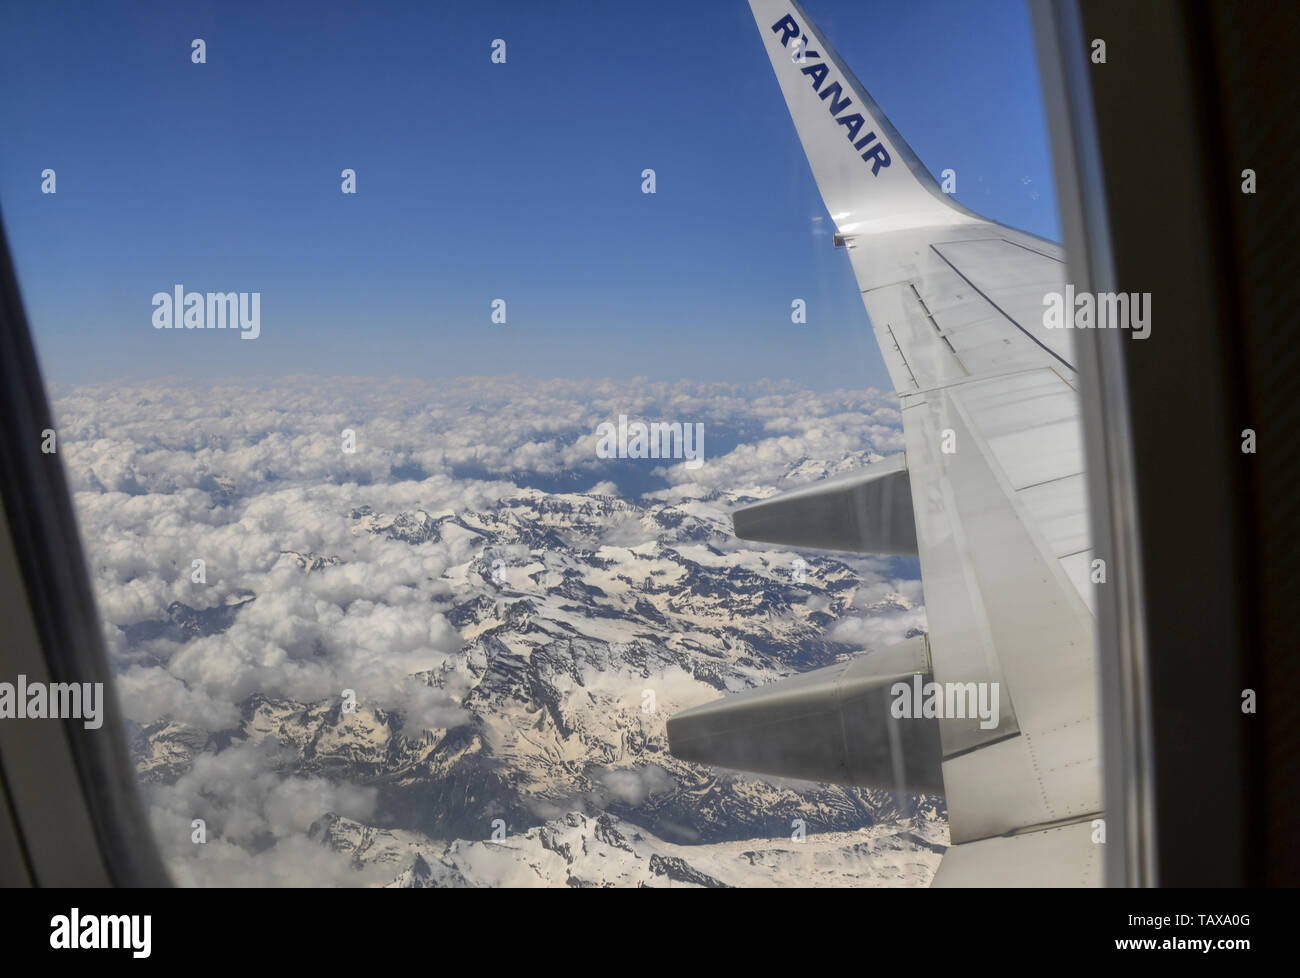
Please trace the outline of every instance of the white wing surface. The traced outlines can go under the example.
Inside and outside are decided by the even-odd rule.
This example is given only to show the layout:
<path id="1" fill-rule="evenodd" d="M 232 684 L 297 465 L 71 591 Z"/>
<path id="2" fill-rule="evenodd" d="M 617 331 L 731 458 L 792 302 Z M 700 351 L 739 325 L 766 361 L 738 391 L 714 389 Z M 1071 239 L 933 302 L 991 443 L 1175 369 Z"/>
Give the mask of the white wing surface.
<path id="1" fill-rule="evenodd" d="M 952 844 L 939 869 L 935 885 L 1099 884 L 1101 871 L 1092 820 L 1101 818 L 1100 755 L 1088 528 L 1077 380 L 1070 330 L 1043 326 L 1044 295 L 1065 292 L 1064 256 L 1057 245 L 984 219 L 948 198 L 799 5 L 790 0 L 750 0 L 757 25 L 823 199 L 848 255 L 902 408 L 906 455 L 893 463 L 909 486 L 928 617 L 928 660 L 914 669 L 946 690 L 956 684 L 997 684 L 997 722 L 947 715 L 938 720 L 943 788 L 947 801 Z M 700 733 L 693 756 L 707 760 L 706 705 L 669 721 L 674 751 Z M 764 519 L 754 512 L 737 516 L 737 528 L 768 523 L 797 502 L 779 497 Z M 750 767 L 796 775 L 788 763 Z M 869 486 L 876 500 L 897 478 Z M 897 528 L 868 536 L 900 538 Z"/>

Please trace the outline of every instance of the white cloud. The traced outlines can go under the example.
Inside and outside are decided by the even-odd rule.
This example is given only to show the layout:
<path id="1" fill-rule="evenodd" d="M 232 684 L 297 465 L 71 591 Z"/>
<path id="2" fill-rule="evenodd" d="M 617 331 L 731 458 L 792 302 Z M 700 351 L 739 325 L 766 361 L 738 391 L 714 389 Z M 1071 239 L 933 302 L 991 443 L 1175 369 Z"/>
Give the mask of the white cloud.
<path id="1" fill-rule="evenodd" d="M 525 533 L 545 533 L 548 514 L 523 487 L 547 479 L 576 477 L 588 501 L 626 495 L 628 473 L 641 464 L 651 504 L 671 506 L 671 518 L 695 522 L 712 543 L 691 544 L 701 563 L 745 560 L 745 571 L 777 578 L 788 564 L 788 552 L 741 551 L 730 537 L 730 511 L 742 493 L 768 493 L 902 450 L 898 404 L 880 391 L 816 393 L 774 383 L 746 387 L 688 382 L 539 381 L 497 377 L 426 383 L 397 380 L 290 378 L 274 382 L 148 383 L 77 390 L 55 401 L 60 440 L 125 715 L 141 727 L 172 720 L 208 734 L 237 732 L 250 696 L 299 704 L 338 704 L 344 689 L 355 690 L 360 709 L 399 714 L 401 735 L 412 740 L 465 722 L 466 663 L 463 637 L 446 615 L 469 588 L 496 601 L 499 591 L 466 565 L 499 555 L 510 565 L 511 587 L 531 587 L 524 575 L 544 566 L 559 581 L 569 565 L 559 557 L 536 562 L 526 542 L 502 546 L 488 555 L 476 527 L 453 522 L 497 507 Z M 349 861 L 306 836 L 312 822 L 328 811 L 363 820 L 375 815 L 376 790 L 293 770 L 295 754 L 274 750 L 274 737 L 235 738 L 219 749 L 201 750 L 173 783 L 148 786 L 154 826 L 179 882 L 336 885 L 357 880 Z M 919 584 L 870 573 L 830 633 L 831 640 L 873 648 L 925 625 Z M 619 416 L 705 424 L 706 462 L 700 470 L 657 460 L 603 460 L 595 456 L 595 425 Z M 592 516 L 589 547 L 634 562 L 638 577 L 678 574 L 677 566 L 642 553 L 663 531 L 641 508 L 619 504 Z M 654 764 L 610 768 L 597 777 L 602 796 L 633 805 L 673 786 L 670 774 Z M 362 508 L 373 514 L 426 513 L 438 538 L 414 543 L 359 529 Z M 663 702 L 710 699 L 717 690 L 674 665 L 657 683 Z M 189 841 L 191 818 L 207 819 L 212 840 L 200 847 Z M 734 669 L 727 682 L 753 681 L 756 666 Z M 356 453 L 342 451 L 343 429 L 356 432 Z M 193 560 L 204 561 L 206 581 L 192 581 Z M 612 591 L 627 586 L 613 573 L 602 583 Z"/>

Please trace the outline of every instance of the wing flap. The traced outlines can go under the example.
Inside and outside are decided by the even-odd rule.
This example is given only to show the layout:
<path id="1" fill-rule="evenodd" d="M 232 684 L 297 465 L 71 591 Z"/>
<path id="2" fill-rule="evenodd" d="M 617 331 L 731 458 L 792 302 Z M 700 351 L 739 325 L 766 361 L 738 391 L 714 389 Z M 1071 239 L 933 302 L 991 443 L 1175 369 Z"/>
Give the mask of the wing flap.
<path id="1" fill-rule="evenodd" d="M 931 886 L 938 887 L 1095 887 L 1101 885 L 1102 861 L 1093 837 L 1094 829 L 1091 819 L 1071 824 L 951 846 L 944 855 Z"/>
<path id="2" fill-rule="evenodd" d="M 895 719 L 891 710 L 896 682 L 911 688 L 915 677 L 929 682 L 929 666 L 924 635 L 882 650 L 859 655 L 844 663 L 804 673 L 771 684 L 728 696 L 676 714 L 667 723 L 670 750 L 675 757 L 733 769 L 820 782 L 929 793 L 941 793 L 939 737 L 937 720 Z"/>
<path id="3" fill-rule="evenodd" d="M 736 510 L 733 514 L 734 534 L 741 539 L 817 549 L 916 556 L 917 548 L 910 487 L 903 454 L 874 463 L 865 473 L 815 483 Z"/>

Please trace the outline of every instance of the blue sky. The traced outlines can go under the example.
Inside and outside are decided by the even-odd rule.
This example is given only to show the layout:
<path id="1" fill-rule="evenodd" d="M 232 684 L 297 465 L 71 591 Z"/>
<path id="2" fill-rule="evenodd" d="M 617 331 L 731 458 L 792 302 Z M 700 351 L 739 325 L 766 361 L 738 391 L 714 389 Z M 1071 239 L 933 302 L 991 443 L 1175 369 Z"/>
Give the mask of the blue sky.
<path id="1" fill-rule="evenodd" d="M 819 197 L 745 0 L 652 4 L 433 4 L 221 3 L 24 4 L 1 2 L 0 203 L 46 378 L 58 388 L 122 378 L 274 376 L 293 374 L 441 377 L 483 374 L 714 380 L 791 379 L 815 388 L 889 386 L 846 256 L 830 244 Z M 985 216 L 1059 240 L 1045 123 L 1024 2 L 808 0 L 803 5 L 931 171 L 957 170 L 959 200 Z M 178 283 L 194 291 L 261 291 L 262 336 L 250 342 L 225 331 L 153 330 L 151 296 Z M 789 323 L 793 297 L 808 301 L 808 325 Z M 489 323 L 492 299 L 507 300 L 509 325 Z M 358 195 L 340 194 L 340 170 L 357 170 Z M 56 169 L 58 194 L 40 193 L 40 173 Z M 507 41 L 507 64 L 489 62 L 492 39 Z M 658 194 L 642 195 L 640 173 L 656 169 Z M 207 42 L 207 64 L 190 63 L 190 41 Z"/>

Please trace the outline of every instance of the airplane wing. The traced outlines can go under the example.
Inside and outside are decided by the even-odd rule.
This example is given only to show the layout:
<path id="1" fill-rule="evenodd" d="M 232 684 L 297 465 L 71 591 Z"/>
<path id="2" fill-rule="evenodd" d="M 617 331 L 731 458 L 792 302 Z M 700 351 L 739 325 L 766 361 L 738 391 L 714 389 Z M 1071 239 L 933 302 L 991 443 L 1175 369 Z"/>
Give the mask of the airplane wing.
<path id="1" fill-rule="evenodd" d="M 1101 812 L 1100 743 L 1092 611 L 1094 566 L 1089 533 L 1077 376 L 1071 330 L 1044 326 L 1044 295 L 1067 292 L 1061 247 L 982 218 L 949 199 L 800 6 L 792 0 L 750 0 L 757 26 L 827 209 L 848 255 L 901 406 L 906 453 L 848 479 L 813 485 L 736 512 L 737 536 L 796 546 L 919 555 L 928 620 L 926 641 L 862 654 L 851 662 L 683 711 L 669 720 L 670 748 L 677 757 L 785 776 L 915 790 L 939 783 L 946 798 L 952 844 L 941 863 L 934 885 L 1099 885 L 1102 861 L 1096 843 Z M 939 747 L 916 726 L 937 727 Z"/>

